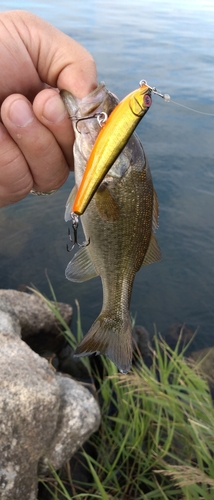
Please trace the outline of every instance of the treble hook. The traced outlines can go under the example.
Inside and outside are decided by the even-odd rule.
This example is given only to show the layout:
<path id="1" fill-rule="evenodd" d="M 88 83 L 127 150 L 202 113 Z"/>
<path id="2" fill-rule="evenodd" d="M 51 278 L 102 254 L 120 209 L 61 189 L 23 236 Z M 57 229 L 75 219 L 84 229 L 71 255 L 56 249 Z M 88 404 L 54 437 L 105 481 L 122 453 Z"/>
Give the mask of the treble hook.
<path id="1" fill-rule="evenodd" d="M 77 119 L 77 117 L 75 116 L 69 118 L 72 120 L 76 120 L 76 129 L 81 135 L 81 131 L 78 128 L 78 126 L 79 122 L 94 118 L 96 118 L 100 127 L 104 126 L 103 125 L 106 121 L 108 117 L 107 113 L 103 112 L 99 112 L 101 113 L 95 113 L 95 114 L 90 116 L 86 116 L 82 118 Z"/>
<path id="2" fill-rule="evenodd" d="M 78 217 L 75 213 L 71 213 L 72 226 L 73 230 L 73 238 L 72 240 L 71 235 L 70 228 L 68 228 L 68 235 L 70 242 L 74 243 L 73 244 L 71 248 L 69 250 L 68 243 L 66 246 L 68 252 L 71 252 L 75 246 L 76 245 L 78 245 L 80 247 L 85 247 L 89 245 L 90 243 L 90 239 L 89 237 L 88 241 L 83 242 L 82 244 L 78 243 L 77 238 L 78 219 Z"/>

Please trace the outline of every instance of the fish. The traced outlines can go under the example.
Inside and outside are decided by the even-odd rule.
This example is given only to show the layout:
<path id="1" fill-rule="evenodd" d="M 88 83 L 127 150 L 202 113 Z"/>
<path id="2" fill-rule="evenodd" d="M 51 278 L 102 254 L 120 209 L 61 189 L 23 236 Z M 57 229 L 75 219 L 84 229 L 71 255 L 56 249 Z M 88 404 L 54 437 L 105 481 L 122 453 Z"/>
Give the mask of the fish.
<path id="1" fill-rule="evenodd" d="M 67 279 L 73 282 L 83 282 L 100 275 L 103 291 L 103 302 L 101 311 L 89 330 L 77 347 L 75 353 L 75 357 L 86 356 L 94 353 L 106 355 L 117 367 L 121 373 L 128 373 L 132 365 L 132 326 L 130 314 L 130 301 L 135 276 L 140 267 L 161 260 L 161 252 L 154 233 L 158 225 L 158 199 L 153 184 L 148 162 L 141 142 L 134 131 L 127 141 L 119 155 L 105 176 L 80 218 L 86 240 L 91 242 L 86 246 L 82 246 L 75 254 L 67 266 L 65 273 Z M 66 222 L 72 219 L 72 208 L 89 158 L 100 130 L 100 126 L 94 114 L 106 113 L 109 117 L 118 103 L 116 96 L 107 89 L 104 83 L 100 83 L 94 91 L 81 100 L 76 98 L 66 90 L 61 91 L 61 95 L 70 116 L 74 122 L 75 141 L 74 146 L 74 159 L 75 185 L 66 203 L 65 216 Z"/>
<path id="2" fill-rule="evenodd" d="M 95 192 L 110 168 L 113 164 L 126 144 L 129 138 L 134 131 L 139 122 L 145 115 L 152 103 L 151 94 L 152 88 L 148 86 L 144 79 L 140 83 L 140 88 L 131 92 L 120 102 L 115 107 L 106 121 L 104 111 L 100 115 L 102 127 L 97 137 L 88 160 L 81 183 L 74 201 L 72 212 L 78 215 L 82 215 Z M 102 116 L 104 114 L 104 120 Z"/>

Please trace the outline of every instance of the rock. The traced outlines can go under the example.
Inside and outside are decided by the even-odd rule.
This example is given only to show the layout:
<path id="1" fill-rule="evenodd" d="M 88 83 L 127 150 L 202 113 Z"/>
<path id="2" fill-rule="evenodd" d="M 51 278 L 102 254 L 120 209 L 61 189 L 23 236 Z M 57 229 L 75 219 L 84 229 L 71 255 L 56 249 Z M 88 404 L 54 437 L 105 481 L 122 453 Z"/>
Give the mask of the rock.
<path id="1" fill-rule="evenodd" d="M 31 348 L 34 351 L 47 359 L 52 359 L 52 363 L 55 368 L 74 377 L 75 379 L 88 380 L 89 376 L 87 371 L 81 359 L 73 357 L 74 351 L 65 339 L 64 334 L 60 332 L 62 325 L 56 320 L 55 316 L 41 298 L 37 296 L 14 290 L 0 290 L 0 331 L 11 332 L 17 333 Z M 69 325 L 72 317 L 72 308 L 69 304 L 58 303 L 59 310 L 65 322 Z"/>
<path id="2" fill-rule="evenodd" d="M 65 344 L 58 354 L 58 367 L 61 372 L 71 375 L 75 380 L 79 380 L 90 381 L 89 375 L 88 371 L 83 362 L 83 359 L 74 357 L 74 351 L 69 344 Z"/>
<path id="3" fill-rule="evenodd" d="M 193 327 L 189 325 L 182 324 L 176 323 L 177 324 L 172 324 L 164 333 L 163 331 L 163 336 L 165 341 L 169 346 L 170 348 L 174 350 L 179 342 L 179 352 L 181 352 L 184 347 L 193 339 L 195 332 Z"/>
<path id="4" fill-rule="evenodd" d="M 11 333 L 13 333 L 21 337 L 21 327 L 18 316 L 12 311 L 10 309 L 10 312 L 2 311 L 0 309 L 0 331 Z"/>
<path id="5" fill-rule="evenodd" d="M 132 331 L 132 336 L 133 350 L 137 352 L 139 350 L 143 358 L 146 357 L 150 355 L 151 351 L 150 347 L 151 347 L 149 335 L 148 331 L 143 327 L 139 325 L 135 325 Z"/>
<path id="6" fill-rule="evenodd" d="M 24 339 L 29 346 L 34 351 L 41 356 L 47 358 L 45 359 L 55 358 L 61 350 L 65 346 L 67 342 L 63 333 L 58 332 L 58 334 L 54 334 L 51 332 L 45 332 L 41 331 L 35 335 L 30 336 Z"/>
<path id="7" fill-rule="evenodd" d="M 0 440 L 1 444 L 0 463 L 0 500 L 37 500 L 37 476 L 39 463 L 43 472 L 47 470 L 47 459 L 51 462 L 54 468 L 59 468 L 68 460 L 77 449 L 98 427 L 100 422 L 100 413 L 98 405 L 92 394 L 83 386 L 70 378 L 56 374 L 47 361 L 34 352 L 30 348 L 19 336 L 22 332 L 23 326 L 31 328 L 30 317 L 34 320 L 34 331 L 38 328 L 33 310 L 28 315 L 26 305 L 33 307 L 34 301 L 29 301 L 29 296 L 20 292 L 10 294 L 0 293 Z M 43 327 L 48 328 L 47 322 L 43 320 Z M 18 297 L 18 306 L 14 301 Z M 12 295 L 14 299 L 13 305 L 11 299 Z M 2 331 L 3 324 L 6 331 Z M 25 295 L 21 299 L 20 294 Z"/>
<path id="8" fill-rule="evenodd" d="M 57 426 L 58 415 L 60 404 L 60 388 L 53 372 L 46 361 L 37 355 L 22 341 L 12 333 L 0 333 L 0 340 L 1 349 L 0 356 L 0 428 L 1 438 L 0 473 L 0 499 L 5 500 L 36 499 L 37 487 L 37 474 L 38 462 L 42 455 L 46 453 Z"/>
<path id="9" fill-rule="evenodd" d="M 99 408 L 93 396 L 84 386 L 68 377 L 62 376 L 57 376 L 58 383 L 60 388 L 60 406 L 58 414 L 57 432 L 54 436 L 46 454 L 46 456 L 41 459 L 39 470 L 40 473 L 49 472 L 48 462 L 52 464 L 55 469 L 59 469 L 76 451 L 88 438 L 92 432 L 96 431 L 100 423 L 99 416 Z"/>
<path id="10" fill-rule="evenodd" d="M 21 328 L 21 335 L 23 340 L 30 336 L 35 335 L 42 331 L 45 336 L 49 331 L 53 335 L 58 335 L 60 329 L 62 329 L 60 322 L 56 318 L 54 314 L 42 299 L 36 295 L 14 290 L 0 290 L 0 315 L 2 311 L 8 313 L 14 318 L 14 321 L 19 320 L 19 328 Z M 69 325 L 72 317 L 72 308 L 70 305 L 62 303 L 58 303 L 58 307 L 61 314 L 66 323 Z M 1 323 L 0 328 L 1 330 Z"/>
<path id="11" fill-rule="evenodd" d="M 132 334 L 133 356 L 133 366 L 137 366 L 142 363 L 143 359 L 143 363 L 150 367 L 152 363 L 152 351 L 149 333 L 148 332 L 143 326 L 137 325 L 133 327 Z"/>

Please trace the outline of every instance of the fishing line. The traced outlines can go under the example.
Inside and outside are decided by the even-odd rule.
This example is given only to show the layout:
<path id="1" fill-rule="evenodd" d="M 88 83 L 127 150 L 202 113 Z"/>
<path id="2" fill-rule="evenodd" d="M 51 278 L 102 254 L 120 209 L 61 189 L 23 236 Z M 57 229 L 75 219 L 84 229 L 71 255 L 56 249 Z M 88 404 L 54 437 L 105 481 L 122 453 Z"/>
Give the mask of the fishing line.
<path id="1" fill-rule="evenodd" d="M 167 102 L 172 102 L 172 103 L 184 108 L 185 108 L 196 113 L 201 114 L 207 116 L 214 116 L 214 113 L 209 113 L 197 110 L 187 106 L 179 103 L 173 100 L 171 100 L 171 98 L 169 94 L 163 94 L 159 92 L 156 88 L 157 87 L 152 87 L 147 84 L 146 80 L 141 80 L 139 84 L 140 86 L 147 85 L 150 90 L 155 94 L 161 97 L 162 98 Z"/>
<path id="2" fill-rule="evenodd" d="M 197 110 L 184 105 L 177 102 L 173 100 L 165 99 L 165 95 L 164 94 L 163 99 L 167 101 L 165 102 L 170 102 L 179 106 L 187 109 L 196 113 L 197 113 L 208 116 L 214 116 L 214 113 L 209 113 Z"/>

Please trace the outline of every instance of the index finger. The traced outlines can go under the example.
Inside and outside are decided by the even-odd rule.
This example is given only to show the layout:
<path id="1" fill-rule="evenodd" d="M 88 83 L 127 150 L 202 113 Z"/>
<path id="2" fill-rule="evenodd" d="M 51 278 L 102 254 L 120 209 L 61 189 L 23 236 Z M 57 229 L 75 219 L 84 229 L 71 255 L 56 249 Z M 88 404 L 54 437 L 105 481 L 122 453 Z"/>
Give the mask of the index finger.
<path id="1" fill-rule="evenodd" d="M 97 87 L 97 77 L 95 61 L 90 53 L 81 45 L 73 39 L 66 35 L 50 24 L 37 16 L 28 12 L 22 11 L 16 11 L 24 22 L 22 29 L 19 33 L 36 67 L 41 80 L 53 87 L 64 88 L 68 90 L 77 97 L 81 98 L 88 94 Z"/>

